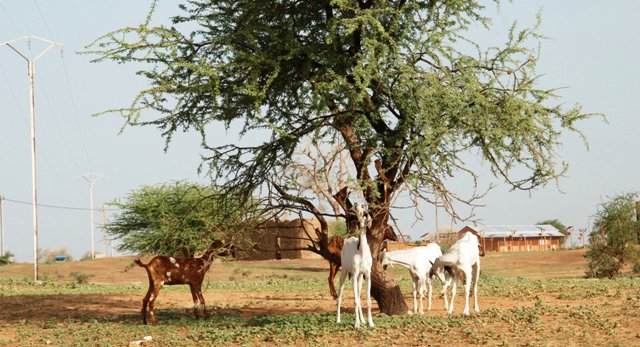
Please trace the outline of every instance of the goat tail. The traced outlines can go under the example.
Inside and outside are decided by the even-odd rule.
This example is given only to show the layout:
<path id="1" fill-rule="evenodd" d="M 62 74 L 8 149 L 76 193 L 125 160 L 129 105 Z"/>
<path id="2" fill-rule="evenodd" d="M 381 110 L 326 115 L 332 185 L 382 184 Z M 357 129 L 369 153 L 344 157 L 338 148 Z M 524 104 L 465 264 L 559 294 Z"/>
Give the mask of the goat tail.
<path id="1" fill-rule="evenodd" d="M 137 259 L 134 260 L 134 261 L 137 265 L 141 267 L 145 267 L 145 269 L 148 264 L 144 264 L 139 258 Z"/>

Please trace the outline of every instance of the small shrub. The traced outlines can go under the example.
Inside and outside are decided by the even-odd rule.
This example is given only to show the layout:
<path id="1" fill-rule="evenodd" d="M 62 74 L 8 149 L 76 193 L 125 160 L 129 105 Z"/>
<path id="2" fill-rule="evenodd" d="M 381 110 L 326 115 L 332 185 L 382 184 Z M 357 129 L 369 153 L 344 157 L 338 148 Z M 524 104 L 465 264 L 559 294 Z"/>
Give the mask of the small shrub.
<path id="1" fill-rule="evenodd" d="M 5 252 L 5 254 L 1 256 L 0 257 L 0 265 L 7 265 L 13 263 L 13 260 L 14 254 L 10 252 Z"/>
<path id="2" fill-rule="evenodd" d="M 73 279 L 74 278 L 77 284 L 87 284 L 89 283 L 89 279 L 93 278 L 96 275 L 87 274 L 79 272 L 71 272 L 70 275 Z"/>
<path id="3" fill-rule="evenodd" d="M 605 247 L 599 244 L 593 244 L 592 247 L 584 256 L 590 260 L 587 265 L 586 276 L 592 278 L 613 278 L 617 276 L 621 268 L 620 262 L 614 257 L 604 251 Z"/>

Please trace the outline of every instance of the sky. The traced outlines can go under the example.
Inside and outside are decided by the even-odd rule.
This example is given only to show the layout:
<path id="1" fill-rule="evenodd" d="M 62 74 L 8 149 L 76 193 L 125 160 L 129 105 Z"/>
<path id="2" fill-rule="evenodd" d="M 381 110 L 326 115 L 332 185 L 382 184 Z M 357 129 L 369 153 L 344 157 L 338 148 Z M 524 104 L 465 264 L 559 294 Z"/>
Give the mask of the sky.
<path id="1" fill-rule="evenodd" d="M 201 152 L 198 134 L 178 134 L 166 153 L 159 131 L 150 127 L 122 128 L 123 120 L 118 114 L 94 115 L 110 108 L 127 106 L 146 82 L 134 74 L 139 67 L 134 64 L 90 63 L 91 56 L 77 54 L 101 35 L 122 27 L 138 25 L 144 21 L 151 1 L 112 0 L 108 1 L 64 0 L 0 0 L 0 44 L 19 37 L 33 35 L 64 44 L 63 50 L 52 48 L 35 62 L 35 114 L 36 121 L 39 245 L 41 249 L 67 248 L 73 257 L 79 258 L 91 249 L 91 185 L 80 176 L 96 172 L 102 176 L 93 185 L 95 252 L 103 252 L 101 206 L 142 186 L 178 180 L 206 183 L 208 178 L 197 175 Z M 611 2 L 578 0 L 552 1 L 527 1 L 502 2 L 499 10 L 489 3 L 485 14 L 494 19 L 491 31 L 473 30 L 470 34 L 484 44 L 496 45 L 506 41 L 506 32 L 515 20 L 522 25 L 532 25 L 538 12 L 542 15 L 541 33 L 548 38 L 540 43 L 540 58 L 537 70 L 541 75 L 540 86 L 546 88 L 560 87 L 558 102 L 569 106 L 581 104 L 584 112 L 605 114 L 607 122 L 597 117 L 578 124 L 589 141 L 588 151 L 579 135 L 568 133 L 562 137 L 557 157 L 570 165 L 568 175 L 559 181 L 531 192 L 512 192 L 500 182 L 481 202 L 484 206 L 475 211 L 475 219 L 484 224 L 532 224 L 545 219 L 559 219 L 562 223 L 580 228 L 589 227 L 598 206 L 616 194 L 640 190 L 637 177 L 640 170 L 634 136 L 640 128 L 638 95 L 640 90 L 640 2 L 630 0 Z M 29 94 L 26 61 L 5 45 L 0 47 L 0 195 L 4 197 L 3 206 L 5 249 L 15 254 L 18 261 L 33 261 L 33 234 Z M 417 221 L 413 212 L 394 211 L 401 232 L 415 239 L 435 229 L 435 209 L 422 203 L 419 208 L 423 218 Z M 163 23 L 178 11 L 176 2 L 161 1 L 154 17 L 154 23 Z M 33 40 L 14 44 L 17 48 L 32 59 L 48 46 Z M 469 190 L 463 182 L 454 180 L 451 188 L 461 191 Z M 440 209 L 438 217 L 441 227 L 448 223 L 449 217 Z M 229 138 L 221 126 L 219 138 Z M 486 182 L 492 182 L 487 172 L 481 178 Z M 109 219 L 113 211 L 107 210 L 104 216 Z"/>

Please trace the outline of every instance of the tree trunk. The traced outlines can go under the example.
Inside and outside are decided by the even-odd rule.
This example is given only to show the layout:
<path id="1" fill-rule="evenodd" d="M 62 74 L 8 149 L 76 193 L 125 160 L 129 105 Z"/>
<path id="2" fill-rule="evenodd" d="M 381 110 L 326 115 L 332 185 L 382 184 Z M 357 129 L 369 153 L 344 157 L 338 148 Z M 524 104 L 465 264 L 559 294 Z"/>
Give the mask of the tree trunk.
<path id="1" fill-rule="evenodd" d="M 388 315 L 402 315 L 408 313 L 408 307 L 405 301 L 399 286 L 394 279 L 388 275 L 381 264 L 379 257 L 383 242 L 384 228 L 386 228 L 386 218 L 382 218 L 378 223 L 375 223 L 369 231 L 372 235 L 368 235 L 368 241 L 371 251 L 373 259 L 373 264 L 371 274 L 371 279 L 372 285 L 371 294 L 378 304 L 380 311 Z"/>
<path id="2" fill-rule="evenodd" d="M 404 315 L 409 311 L 399 286 L 384 270 L 382 266 L 378 261 L 374 261 L 371 276 L 372 285 L 371 294 L 378 304 L 380 312 L 390 315 Z"/>

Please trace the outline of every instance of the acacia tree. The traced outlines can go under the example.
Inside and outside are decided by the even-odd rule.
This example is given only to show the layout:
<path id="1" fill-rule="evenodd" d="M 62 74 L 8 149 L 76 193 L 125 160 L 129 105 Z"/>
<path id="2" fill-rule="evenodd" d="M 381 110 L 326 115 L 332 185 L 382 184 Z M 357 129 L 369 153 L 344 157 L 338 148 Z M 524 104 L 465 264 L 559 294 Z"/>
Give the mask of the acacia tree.
<path id="1" fill-rule="evenodd" d="M 284 171 L 293 163 L 295 150 L 306 137 L 319 144 L 342 145 L 355 172 L 357 190 L 368 206 L 374 222 L 368 232 L 373 257 L 378 258 L 392 200 L 405 188 L 416 200 L 434 198 L 450 210 L 455 200 L 468 204 L 478 195 L 459 196 L 447 188 L 447 178 L 465 173 L 475 182 L 477 168 L 462 159 L 470 154 L 487 163 L 493 176 L 515 189 L 530 190 L 559 177 L 568 167 L 556 160 L 555 150 L 564 131 L 576 131 L 575 122 L 588 116 L 578 106 L 566 109 L 554 103 L 554 91 L 536 86 L 537 36 L 535 29 L 511 29 L 501 47 L 482 48 L 465 37 L 470 24 L 490 25 L 478 1 L 460 0 L 322 0 L 318 1 L 232 0 L 193 0 L 181 6 L 171 25 L 150 26 L 150 19 L 139 26 L 120 29 L 98 38 L 86 51 L 98 56 L 94 61 L 110 60 L 121 63 L 145 63 L 139 72 L 151 85 L 139 93 L 128 107 L 112 110 L 123 115 L 128 125 L 157 126 L 168 141 L 178 130 L 198 130 L 206 153 L 204 159 L 213 177 L 249 198 L 259 187 L 289 208 L 297 208 L 314 214 L 321 224 L 317 237 L 320 249 L 326 244 L 327 226 L 325 216 L 308 196 L 300 196 L 293 180 L 284 179 Z M 372 273 L 372 293 L 383 313 L 398 314 L 408 311 L 398 286 L 375 261 Z M 227 130 L 239 128 L 239 135 L 250 138 L 242 144 L 217 142 L 211 136 L 214 123 L 223 124 Z M 351 224 L 349 194 L 341 189 L 331 197 L 342 207 L 342 216 Z"/>
<path id="2" fill-rule="evenodd" d="M 629 193 L 616 196 L 609 201 L 600 205 L 594 222 L 593 229 L 589 236 L 590 249 L 584 255 L 589 260 L 586 273 L 587 277 L 610 278 L 617 277 L 626 264 L 634 264 L 634 272 L 640 272 L 640 250 L 635 248 L 639 241 L 637 235 L 640 228 L 635 202 L 638 198 L 638 193 Z"/>
<path id="3" fill-rule="evenodd" d="M 108 204 L 119 209 L 107 224 L 107 229 L 110 236 L 121 241 L 117 250 L 153 255 L 178 255 L 182 257 L 191 257 L 197 252 L 201 252 L 213 246 L 219 254 L 229 253 L 229 248 L 233 245 L 237 248 L 244 248 L 246 241 L 242 236 L 246 221 L 254 219 L 258 213 L 258 209 L 247 203 L 234 200 L 220 194 L 214 187 L 179 181 L 151 186 L 144 186 L 130 192 L 125 198 L 112 201 Z"/>

